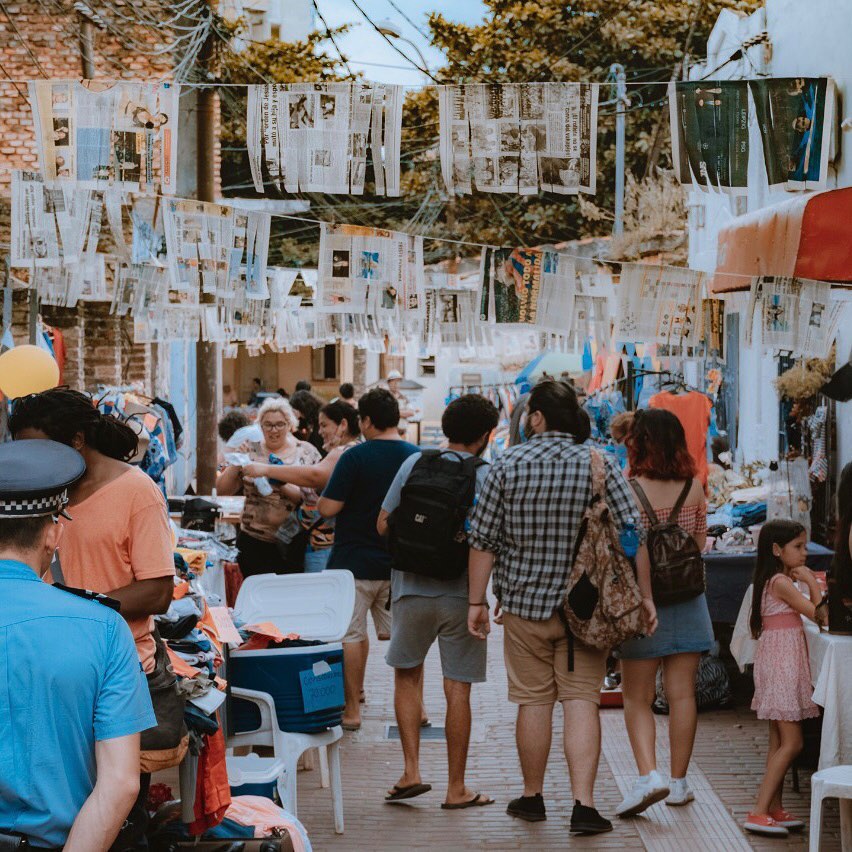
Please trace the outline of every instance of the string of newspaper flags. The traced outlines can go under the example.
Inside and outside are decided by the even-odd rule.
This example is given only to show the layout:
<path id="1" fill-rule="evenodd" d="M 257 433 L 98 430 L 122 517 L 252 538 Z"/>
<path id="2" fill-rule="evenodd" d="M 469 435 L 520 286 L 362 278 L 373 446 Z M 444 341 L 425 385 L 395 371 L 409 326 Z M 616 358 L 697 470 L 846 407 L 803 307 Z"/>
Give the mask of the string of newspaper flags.
<path id="1" fill-rule="evenodd" d="M 533 194 L 543 191 L 564 195 L 595 194 L 599 83 L 553 83 L 441 84 L 439 91 L 439 149 L 442 178 L 450 196 L 474 192 Z M 269 183 L 280 191 L 363 195 L 370 150 L 376 194 L 399 196 L 403 93 L 401 84 L 358 82 L 247 85 L 246 142 L 253 184 L 261 195 Z M 749 116 L 753 113 L 761 136 L 764 166 L 769 185 L 793 190 L 826 188 L 836 95 L 832 78 L 796 78 L 670 82 L 668 88 L 675 173 L 681 184 L 737 194 L 746 192 L 749 155 Z M 123 81 L 102 89 L 91 81 L 37 80 L 28 84 L 42 171 L 47 180 L 76 180 L 87 185 L 107 184 L 149 190 L 158 178 L 164 194 L 175 192 L 180 84 Z"/>
<path id="2" fill-rule="evenodd" d="M 72 305 L 78 300 L 111 300 L 114 313 L 133 315 L 135 339 L 140 342 L 202 337 L 215 342 L 265 343 L 282 349 L 340 339 L 368 347 L 385 338 L 419 338 L 424 345 L 487 345 L 495 332 L 521 329 L 542 332 L 562 347 L 579 348 L 590 335 L 605 350 L 615 339 L 721 351 L 724 335 L 722 302 L 704 298 L 706 274 L 688 268 L 623 262 L 617 292 L 609 281 L 577 271 L 578 256 L 552 248 L 502 248 L 482 245 L 478 289 L 472 294 L 450 286 L 426 286 L 422 236 L 279 214 L 320 224 L 319 262 L 313 299 L 306 301 L 293 287 L 297 274 L 266 265 L 272 214 L 164 196 L 124 196 L 68 186 L 49 190 L 38 174 L 14 173 L 12 267 L 27 268 L 44 303 Z M 762 344 L 818 356 L 826 353 L 839 321 L 840 303 L 831 301 L 831 283 L 762 277 L 752 283 L 750 312 L 760 309 Z M 112 294 L 107 284 L 106 254 L 98 251 L 104 209 L 112 242 Z M 199 292 L 214 298 L 212 304 L 201 304 Z M 133 234 L 129 241 L 124 234 L 127 218 Z"/>
<path id="3" fill-rule="evenodd" d="M 265 308 L 285 316 L 303 306 L 270 289 L 267 261 L 271 214 L 175 198 L 178 85 L 125 82 L 100 91 L 75 82 L 42 80 L 29 85 L 43 176 L 20 172 L 13 181 L 13 266 L 30 266 L 45 296 L 72 304 L 79 298 L 103 298 L 107 291 L 104 253 L 97 252 L 104 208 L 119 261 L 114 274 L 113 308 L 148 315 L 150 329 L 168 313 L 180 318 L 165 338 L 200 332 L 208 340 L 248 340 L 248 329 L 263 329 Z M 598 84 L 544 83 L 439 86 L 441 167 L 449 192 L 496 191 L 594 192 Z M 398 86 L 361 82 L 248 86 L 248 146 L 254 183 L 262 192 L 266 178 L 285 191 L 363 192 L 367 147 L 371 148 L 377 187 L 398 195 L 402 96 Z M 810 188 L 824 178 L 834 93 L 830 79 L 672 83 L 670 91 L 676 170 L 682 182 L 737 192 L 744 177 L 749 90 L 760 122 L 767 172 L 795 188 Z M 423 237 L 359 226 L 322 223 L 314 327 L 304 332 L 315 341 L 325 334 L 406 335 L 430 325 L 422 256 Z M 503 249 L 481 245 L 482 265 L 476 309 L 480 325 L 533 328 L 578 342 L 589 331 L 609 340 L 607 298 L 578 288 L 572 256 L 554 249 Z M 697 314 L 704 273 L 676 267 L 624 264 L 618 302 L 618 335 L 680 346 L 697 346 L 707 323 Z M 771 340 L 789 340 L 794 327 L 796 345 L 823 346 L 822 331 L 800 332 L 798 317 L 777 308 L 796 287 L 766 279 L 752 298 L 754 306 L 772 303 L 784 326 Z M 812 304 L 822 305 L 810 327 L 824 330 L 832 316 L 828 306 L 830 286 L 808 281 Z M 133 241 L 125 240 L 122 208 L 130 207 Z M 168 269 L 168 277 L 145 270 L 151 263 Z M 211 305 L 197 303 L 199 291 L 216 299 Z M 144 199 L 120 195 L 129 190 L 143 190 Z M 145 202 L 154 209 L 134 216 Z"/>

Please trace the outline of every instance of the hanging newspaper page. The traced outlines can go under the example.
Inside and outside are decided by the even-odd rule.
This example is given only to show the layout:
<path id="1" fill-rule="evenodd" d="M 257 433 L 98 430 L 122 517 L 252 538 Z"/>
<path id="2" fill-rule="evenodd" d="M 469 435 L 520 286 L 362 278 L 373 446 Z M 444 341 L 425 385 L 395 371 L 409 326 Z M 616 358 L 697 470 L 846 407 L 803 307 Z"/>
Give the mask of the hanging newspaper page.
<path id="1" fill-rule="evenodd" d="M 479 302 L 479 319 L 501 325 L 533 326 L 557 332 L 567 332 L 573 319 L 573 302 L 576 289 L 576 274 L 572 259 L 555 251 L 525 248 L 501 249 L 488 247 L 483 250 Z"/>
<path id="2" fill-rule="evenodd" d="M 699 305 L 705 276 L 702 272 L 680 267 L 633 263 L 624 263 L 622 269 L 618 291 L 617 321 L 614 337 L 621 342 L 659 343 L 675 347 L 697 345 L 700 335 Z"/>
<path id="3" fill-rule="evenodd" d="M 11 267 L 50 267 L 76 263 L 83 252 L 87 239 L 88 225 L 92 218 L 92 192 L 69 183 L 55 188 L 48 188 L 39 173 L 14 170 L 12 174 L 11 243 L 10 263 Z"/>
<path id="4" fill-rule="evenodd" d="M 323 224 L 321 228 L 316 308 L 321 313 L 381 314 L 421 314 L 423 310 L 424 288 L 422 238 L 388 230 L 342 224 Z"/>
<path id="5" fill-rule="evenodd" d="M 168 278 L 163 268 L 147 264 L 136 264 L 120 263 L 116 270 L 111 313 L 121 316 L 129 314 L 141 314 L 159 306 L 168 304 Z"/>
<path id="6" fill-rule="evenodd" d="M 752 332 L 756 316 L 761 344 L 770 351 L 781 351 L 814 357 L 827 357 L 836 334 L 843 303 L 831 300 L 831 285 L 827 282 L 777 276 L 762 276 L 752 280 L 747 318 L 747 345 L 753 344 Z"/>
<path id="7" fill-rule="evenodd" d="M 824 190 L 827 185 L 831 135 L 834 123 L 835 97 L 835 84 L 831 78 L 775 78 L 751 80 L 749 86 L 755 106 L 761 136 L 766 174 L 771 187 L 780 186 L 788 190 Z"/>
<path id="8" fill-rule="evenodd" d="M 720 358 L 724 359 L 725 329 L 725 303 L 722 299 L 706 298 L 702 300 L 702 326 L 701 339 L 707 351 L 717 353 Z"/>
<path id="9" fill-rule="evenodd" d="M 670 82 L 668 91 L 673 152 L 672 156 L 676 176 L 680 183 L 732 194 L 745 194 L 747 186 L 749 143 L 747 81 Z"/>
<path id="10" fill-rule="evenodd" d="M 481 192 L 536 194 L 539 189 L 560 194 L 596 193 L 596 158 L 598 85 L 583 83 L 529 83 L 525 84 L 471 84 L 439 86 L 440 146 L 442 175 L 450 195 L 471 193 L 474 187 Z"/>
<path id="11" fill-rule="evenodd" d="M 164 208 L 164 221 L 168 263 L 172 288 L 179 291 L 195 291 L 200 286 L 202 292 L 210 294 L 226 294 L 240 285 L 241 276 L 245 274 L 245 286 L 262 293 L 264 287 L 271 217 L 269 213 L 241 211 L 226 205 L 184 200 L 166 200 Z"/>
<path id="12" fill-rule="evenodd" d="M 324 192 L 338 194 L 363 194 L 369 145 L 374 172 L 376 193 L 398 197 L 400 190 L 400 151 L 403 92 L 402 86 L 364 82 L 349 83 L 315 83 L 273 84 L 248 87 L 247 124 L 247 146 L 252 177 L 257 192 L 264 193 L 264 183 L 272 183 L 279 192 Z"/>
<path id="13" fill-rule="evenodd" d="M 174 194 L 177 158 L 179 86 L 172 83 L 146 83 L 122 81 L 101 88 L 102 84 L 93 82 L 40 80 L 29 83 L 29 93 L 42 172 L 46 181 L 75 180 L 84 188 L 97 189 L 109 185 L 129 190 L 149 191 L 159 184 L 163 193 Z"/>
<path id="14" fill-rule="evenodd" d="M 136 264 L 153 263 L 160 266 L 165 266 L 167 262 L 167 250 L 163 217 L 163 201 L 159 197 L 151 198 L 134 195 L 130 214 L 132 234 L 131 263 Z"/>

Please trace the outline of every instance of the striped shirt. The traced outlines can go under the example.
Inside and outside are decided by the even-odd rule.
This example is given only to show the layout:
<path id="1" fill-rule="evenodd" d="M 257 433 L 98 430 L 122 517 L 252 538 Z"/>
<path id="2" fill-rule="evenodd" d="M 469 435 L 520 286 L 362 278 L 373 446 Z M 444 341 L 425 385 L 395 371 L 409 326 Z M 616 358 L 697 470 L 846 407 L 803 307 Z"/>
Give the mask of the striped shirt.
<path id="1" fill-rule="evenodd" d="M 492 464 L 470 519 L 469 544 L 476 549 L 494 553 L 493 590 L 505 611 L 530 620 L 545 620 L 551 617 L 563 598 L 577 534 L 592 493 L 589 446 L 576 444 L 569 434 L 558 432 L 547 432 L 532 437 L 527 443 L 509 449 Z M 601 451 L 606 467 L 606 500 L 618 528 L 632 522 L 643 540 L 644 534 L 631 490 L 613 458 Z"/>

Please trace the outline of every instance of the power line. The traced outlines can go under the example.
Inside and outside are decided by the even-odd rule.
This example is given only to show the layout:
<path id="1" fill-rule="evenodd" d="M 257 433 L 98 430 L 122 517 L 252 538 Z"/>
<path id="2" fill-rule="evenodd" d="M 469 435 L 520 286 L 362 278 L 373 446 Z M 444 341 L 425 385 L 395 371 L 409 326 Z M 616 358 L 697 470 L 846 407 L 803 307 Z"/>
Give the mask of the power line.
<path id="1" fill-rule="evenodd" d="M 398 6 L 394 0 L 388 0 L 389 4 L 419 33 L 428 41 L 432 41 L 430 35 L 423 30 L 416 22 L 411 19 L 403 9 Z"/>
<path id="2" fill-rule="evenodd" d="M 361 14 L 377 33 L 379 33 L 382 37 L 393 49 L 422 73 L 430 78 L 433 82 L 438 83 L 437 79 L 428 68 L 422 67 L 409 57 L 381 30 L 364 10 L 356 0 L 351 0 L 352 3 Z"/>
<path id="3" fill-rule="evenodd" d="M 350 77 L 355 77 L 356 75 L 352 71 L 345 56 L 338 45 L 330 28 L 320 10 L 316 0 L 312 0 L 313 5 L 316 12 L 325 29 L 327 36 L 336 50 Z"/>

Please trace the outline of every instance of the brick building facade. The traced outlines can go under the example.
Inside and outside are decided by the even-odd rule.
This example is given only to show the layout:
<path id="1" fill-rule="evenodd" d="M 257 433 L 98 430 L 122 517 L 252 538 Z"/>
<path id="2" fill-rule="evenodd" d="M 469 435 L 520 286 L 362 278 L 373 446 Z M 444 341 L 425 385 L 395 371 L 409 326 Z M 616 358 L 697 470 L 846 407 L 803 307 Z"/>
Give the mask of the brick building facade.
<path id="1" fill-rule="evenodd" d="M 43 78 L 81 78 L 82 70 L 79 16 L 70 0 L 14 0 L 5 4 L 6 15 L 0 15 L 0 124 L 3 130 L 0 140 L 0 254 L 8 252 L 11 171 L 15 169 L 38 169 L 32 116 L 25 83 L 15 82 Z M 41 313 L 44 321 L 62 331 L 67 355 L 63 380 L 72 387 L 93 390 L 99 385 L 118 385 L 141 382 L 145 391 L 153 391 L 155 346 L 132 343 L 132 320 L 109 315 L 109 304 L 88 302 L 69 308 L 43 306 Z M 169 79 L 173 58 L 170 54 L 158 56 L 132 49 L 133 44 L 148 46 L 152 52 L 170 40 L 170 33 L 149 27 L 118 27 L 112 18 L 106 28 L 94 28 L 95 79 Z M 30 305 L 28 291 L 21 289 L 14 292 L 13 333 L 16 343 L 28 342 Z M 145 0 L 139 0 L 133 7 L 145 6 Z M 114 5 L 131 6 L 119 0 Z M 97 2 L 89 4 L 97 11 Z"/>

